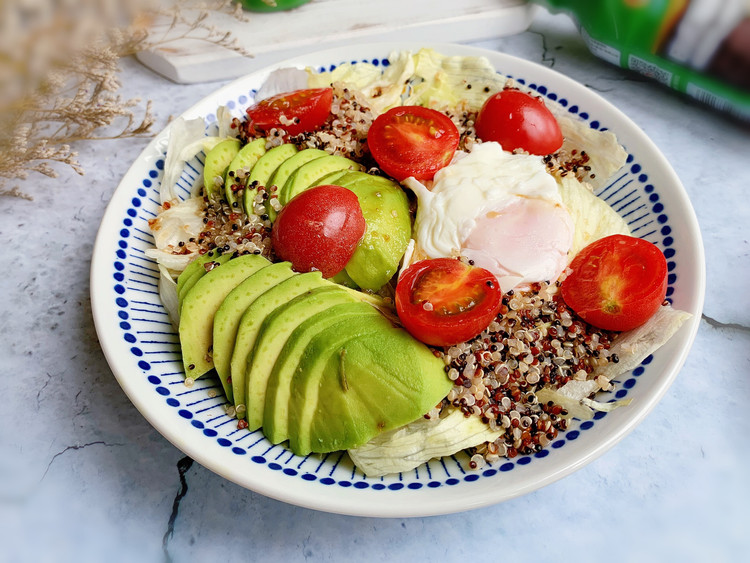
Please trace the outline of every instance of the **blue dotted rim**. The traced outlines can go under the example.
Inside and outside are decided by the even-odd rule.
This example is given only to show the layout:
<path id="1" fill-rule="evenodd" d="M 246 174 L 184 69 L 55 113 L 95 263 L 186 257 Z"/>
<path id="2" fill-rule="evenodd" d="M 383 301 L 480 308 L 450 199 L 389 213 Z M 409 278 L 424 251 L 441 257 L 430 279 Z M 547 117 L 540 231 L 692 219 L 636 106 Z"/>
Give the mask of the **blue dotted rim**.
<path id="1" fill-rule="evenodd" d="M 122 337 L 130 346 L 130 352 L 139 369 L 158 395 L 198 432 L 252 464 L 305 481 L 356 489 L 391 490 L 450 487 L 462 482 L 474 482 L 529 465 L 536 458 L 546 458 L 593 427 L 607 412 L 596 412 L 592 420 L 582 422 L 549 445 L 546 449 L 529 456 L 500 460 L 479 471 L 465 471 L 467 457 L 462 454 L 432 461 L 408 472 L 382 478 L 368 478 L 351 464 L 343 451 L 322 455 L 297 456 L 282 446 L 269 444 L 260 431 L 250 432 L 236 427 L 236 420 L 223 412 L 226 404 L 219 381 L 211 378 L 199 379 L 191 389 L 184 386 L 184 373 L 180 359 L 178 334 L 173 330 L 158 295 L 159 272 L 155 263 L 144 255 L 144 248 L 154 247 L 148 224 L 159 204 L 158 191 L 165 162 L 161 157 L 153 165 L 134 192 L 123 218 L 112 267 L 113 287 Z M 627 164 L 613 180 L 597 193 L 626 220 L 633 235 L 650 241 L 662 249 L 668 261 L 667 301 L 674 292 L 676 262 L 668 216 L 656 190 L 632 154 L 628 154 Z M 517 82 L 559 104 L 597 130 L 608 130 L 599 121 L 544 86 L 517 78 Z M 619 384 L 612 401 L 626 398 L 654 357 L 649 356 Z M 202 168 L 201 156 L 194 164 L 189 163 L 177 185 L 183 197 L 189 196 L 191 183 Z M 252 89 L 225 103 L 231 108 L 249 104 L 257 91 Z M 387 58 L 360 61 L 387 66 Z M 206 116 L 207 128 L 216 122 L 216 114 Z M 319 67 L 319 71 L 334 70 L 337 65 Z"/>

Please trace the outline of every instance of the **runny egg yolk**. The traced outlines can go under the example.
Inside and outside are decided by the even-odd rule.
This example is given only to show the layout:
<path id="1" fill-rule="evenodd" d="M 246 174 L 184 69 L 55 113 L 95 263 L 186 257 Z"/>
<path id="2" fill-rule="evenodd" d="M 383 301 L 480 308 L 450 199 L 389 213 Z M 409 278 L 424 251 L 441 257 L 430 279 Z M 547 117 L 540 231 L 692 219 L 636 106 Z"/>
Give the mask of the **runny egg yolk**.
<path id="1" fill-rule="evenodd" d="M 461 155 L 450 165 L 437 172 L 431 190 L 412 178 L 403 182 L 418 195 L 419 202 L 415 226 L 415 238 L 420 249 L 431 258 L 461 255 L 495 274 L 504 292 L 536 282 L 556 281 L 567 264 L 567 254 L 572 245 L 574 229 L 573 221 L 562 202 L 556 180 L 548 174 L 540 157 L 504 152 L 498 143 L 484 143 L 475 147 L 471 153 Z"/>

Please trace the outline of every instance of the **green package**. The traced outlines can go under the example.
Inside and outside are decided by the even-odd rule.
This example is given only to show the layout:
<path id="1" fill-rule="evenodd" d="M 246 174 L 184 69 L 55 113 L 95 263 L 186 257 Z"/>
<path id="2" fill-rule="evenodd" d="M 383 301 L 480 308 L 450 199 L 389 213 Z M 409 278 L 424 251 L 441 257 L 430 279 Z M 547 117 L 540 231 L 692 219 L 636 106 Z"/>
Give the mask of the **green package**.
<path id="1" fill-rule="evenodd" d="M 750 55 L 747 38 L 750 31 L 750 15 L 745 0 L 729 1 L 721 3 L 709 0 L 538 0 L 550 9 L 567 12 L 577 20 L 584 40 L 593 54 L 611 63 L 637 72 L 711 106 L 745 120 L 750 120 Z"/>

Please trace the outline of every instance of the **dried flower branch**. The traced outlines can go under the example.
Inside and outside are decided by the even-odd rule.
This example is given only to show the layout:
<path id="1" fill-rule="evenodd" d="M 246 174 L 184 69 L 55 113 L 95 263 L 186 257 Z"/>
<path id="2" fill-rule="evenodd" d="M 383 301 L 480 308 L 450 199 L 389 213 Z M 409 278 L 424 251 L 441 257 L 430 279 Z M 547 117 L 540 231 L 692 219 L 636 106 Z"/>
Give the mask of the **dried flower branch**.
<path id="1" fill-rule="evenodd" d="M 71 145 L 83 140 L 116 139 L 149 134 L 154 121 L 149 101 L 143 105 L 140 99 L 123 99 L 119 94 L 119 59 L 185 37 L 202 40 L 248 55 L 231 35 L 208 24 L 208 16 L 213 11 L 221 11 L 244 21 L 240 5 L 231 0 L 204 2 L 187 1 L 153 5 L 145 0 L 20 0 L 16 2 L 0 2 L 0 196 L 30 197 L 17 187 L 8 187 L 9 181 L 26 179 L 32 171 L 55 178 L 61 165 L 79 174 L 84 172 Z"/>

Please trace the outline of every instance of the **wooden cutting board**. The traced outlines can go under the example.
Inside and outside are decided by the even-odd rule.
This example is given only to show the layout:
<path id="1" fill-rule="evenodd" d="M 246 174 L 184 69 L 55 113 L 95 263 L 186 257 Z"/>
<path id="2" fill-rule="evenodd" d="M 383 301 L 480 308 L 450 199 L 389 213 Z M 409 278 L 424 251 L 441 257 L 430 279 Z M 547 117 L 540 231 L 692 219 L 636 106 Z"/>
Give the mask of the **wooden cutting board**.
<path id="1" fill-rule="evenodd" d="M 180 39 L 168 42 L 158 49 L 141 52 L 137 56 L 142 63 L 177 83 L 195 83 L 231 79 L 308 50 L 315 50 L 361 42 L 379 41 L 452 42 L 473 42 L 522 32 L 529 26 L 536 10 L 524 0 L 313 0 L 311 2 L 291 11 L 270 13 L 249 13 L 249 22 L 240 22 L 226 14 L 212 13 L 208 23 L 233 34 L 244 48 L 253 54 L 253 58 L 242 57 L 235 52 L 198 39 Z M 169 37 L 175 37 L 185 30 L 174 29 Z M 162 34 L 167 27 L 157 27 L 153 31 Z"/>

